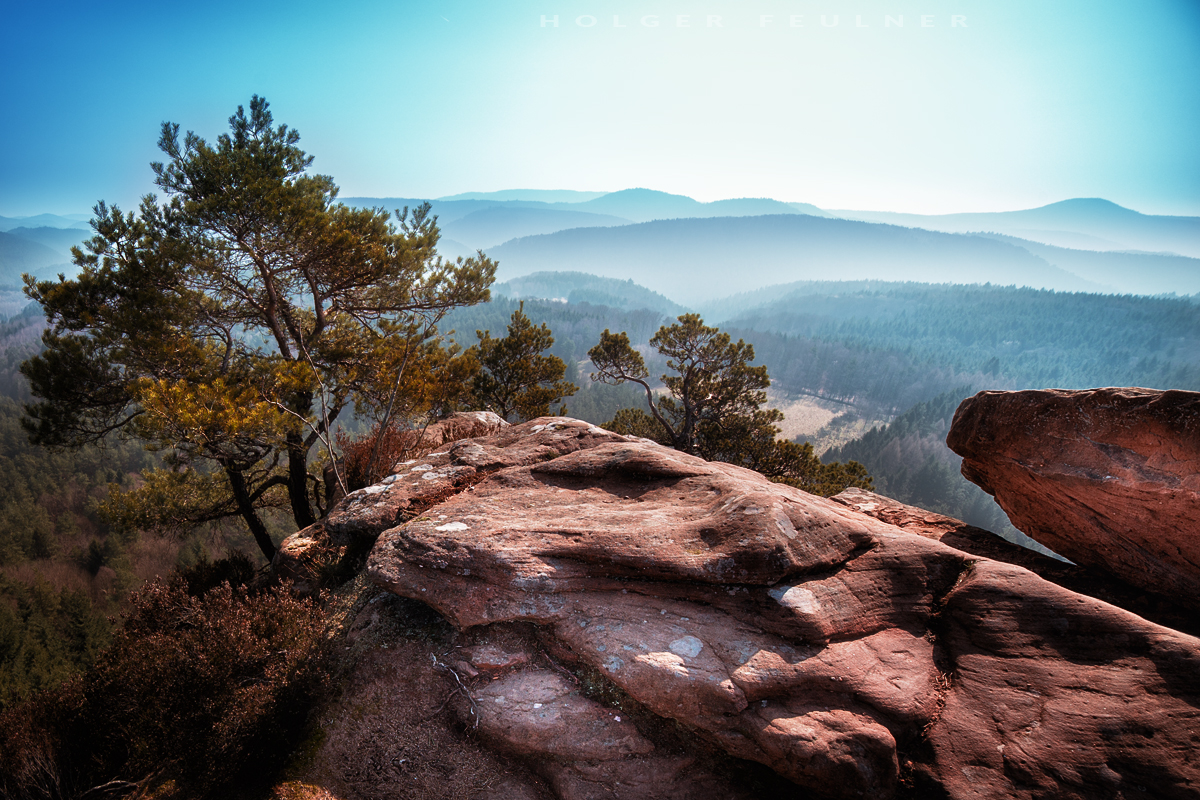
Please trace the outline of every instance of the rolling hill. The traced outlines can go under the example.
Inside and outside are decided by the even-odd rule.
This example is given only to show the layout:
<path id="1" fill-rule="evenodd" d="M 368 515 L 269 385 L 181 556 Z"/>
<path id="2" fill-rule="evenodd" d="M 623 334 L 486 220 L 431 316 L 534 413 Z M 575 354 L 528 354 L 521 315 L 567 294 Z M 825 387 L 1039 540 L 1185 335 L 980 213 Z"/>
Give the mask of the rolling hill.
<path id="1" fill-rule="evenodd" d="M 0 232 L 0 288 L 12 289 L 19 288 L 23 285 L 21 274 L 29 272 L 39 277 L 48 277 L 61 270 L 66 271 L 69 267 L 68 260 L 55 250 L 37 241 L 8 233 Z"/>
<path id="2" fill-rule="evenodd" d="M 529 298 L 601 305 L 623 310 L 647 309 L 658 312 L 668 317 L 675 317 L 686 312 L 685 308 L 659 293 L 652 291 L 629 280 L 623 281 L 575 272 L 540 272 L 510 280 L 493 286 L 493 294 L 519 300 Z"/>
<path id="3" fill-rule="evenodd" d="M 1021 247 L 982 236 L 957 235 L 893 226 L 796 214 L 763 216 L 665 220 L 620 227 L 575 229 L 514 240 L 488 250 L 500 263 L 500 281 L 543 271 L 578 271 L 621 280 L 630 279 L 684 304 L 694 304 L 779 283 L 829 279 L 1011 284 L 1071 291 L 1098 291 L 1101 287 L 1055 266 Z"/>
<path id="4" fill-rule="evenodd" d="M 628 225 L 630 220 L 618 217 L 586 212 L 551 209 L 498 206 L 478 210 L 445 225 L 442 231 L 447 238 L 472 250 L 489 248 L 515 238 L 550 233 L 573 228 Z"/>

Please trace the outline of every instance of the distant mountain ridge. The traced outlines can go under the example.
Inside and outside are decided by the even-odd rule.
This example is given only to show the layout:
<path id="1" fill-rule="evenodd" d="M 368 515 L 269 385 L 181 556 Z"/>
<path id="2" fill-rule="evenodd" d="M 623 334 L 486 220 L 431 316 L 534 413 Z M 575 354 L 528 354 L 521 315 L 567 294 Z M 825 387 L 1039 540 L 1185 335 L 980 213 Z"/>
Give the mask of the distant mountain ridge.
<path id="1" fill-rule="evenodd" d="M 348 197 L 341 200 L 350 206 L 395 209 L 410 208 L 429 202 L 445 237 L 441 251 L 448 256 L 467 255 L 477 249 L 493 246 L 520 237 L 583 227 L 624 225 L 661 219 L 757 216 L 771 214 L 831 216 L 820 208 L 806 203 L 787 203 L 767 198 L 738 198 L 704 203 L 685 196 L 646 189 L 628 189 L 604 194 L 583 192 L 512 190 L 487 193 L 467 193 L 437 199 Z M 568 202 L 556 198 L 571 197 L 579 198 Z"/>
<path id="2" fill-rule="evenodd" d="M 736 198 L 705 203 L 686 196 L 639 187 L 606 193 L 574 192 L 567 190 L 510 190 L 459 194 L 430 201 L 447 237 L 442 249 L 450 256 L 464 255 L 521 237 L 581 227 L 682 219 L 788 215 L 799 214 L 913 228 L 937 232 L 997 234 L 1063 250 L 1122 252 L 1200 258 L 1200 217 L 1146 215 L 1101 198 L 1074 198 L 1027 210 L 929 215 L 882 211 L 826 210 L 807 203 L 783 202 L 769 198 Z M 1088 276 L 1092 265 L 1080 274 L 1086 283 L 1076 288 L 1145 291 L 1130 280 L 1096 280 Z M 345 198 L 347 204 L 393 208 L 418 205 L 422 200 L 411 198 L 357 198 Z M 1173 288 L 1158 278 L 1154 292 L 1197 291 L 1181 286 Z M 1081 258 L 1057 251 L 1062 260 L 1080 266 Z M 476 213 L 481 215 L 455 230 L 453 223 Z M 1185 283 L 1192 284 L 1186 266 L 1178 264 Z M 564 216 L 564 212 L 600 216 L 604 218 Z M 1044 256 L 1046 252 L 1034 246 L 1029 252 Z M 496 209 L 508 209 L 508 222 L 499 222 L 507 217 Z M 1155 263 L 1156 272 L 1163 272 L 1163 264 Z M 1112 270 L 1097 267 L 1102 274 Z"/>
<path id="3" fill-rule="evenodd" d="M 675 280 L 686 286 L 679 298 L 694 305 L 722 293 L 735 293 L 790 280 L 826 278 L 1015 284 L 1060 290 L 1148 294 L 1200 294 L 1200 218 L 1146 215 L 1100 198 L 1077 198 L 1025 210 L 935 215 L 843 210 L 832 213 L 809 204 L 764 198 L 739 198 L 702 202 L 686 196 L 639 187 L 611 192 L 521 189 L 461 193 L 430 201 L 443 233 L 438 252 L 452 259 L 482 250 L 502 260 L 500 275 L 510 277 L 537 271 L 582 270 L 609 278 L 644 280 L 656 290 L 675 297 Z M 69 248 L 90 234 L 79 215 L 47 215 L 0 219 L 0 228 L 59 253 L 58 264 L 70 262 Z M 421 205 L 423 199 L 347 197 L 346 204 L 394 209 Z M 29 257 L 43 269 L 46 259 L 29 255 L 0 258 L 0 268 L 11 274 Z M 993 245 L 938 238 L 948 234 L 991 240 Z M 640 225 L 674 222 L 677 228 L 635 229 Z M 537 236 L 561 236 L 554 241 L 531 241 Z M 861 227 L 837 229 L 837 221 Z M 825 219 L 825 227 L 802 222 Z M 667 247 L 682 230 L 684 239 Z M 760 222 L 731 223 L 735 218 Z"/>
<path id="4" fill-rule="evenodd" d="M 486 192 L 469 192 L 436 198 L 441 201 L 473 200 L 494 201 L 536 201 L 554 203 L 558 202 L 567 203 L 580 203 L 600 197 L 609 193 L 568 190 L 541 190 L 515 189 Z"/>
<path id="5" fill-rule="evenodd" d="M 635 222 L 642 222 L 664 219 L 773 215 L 778 214 L 805 214 L 828 217 L 833 216 L 815 206 L 807 204 L 791 204 L 768 198 L 742 198 L 722 200 L 704 203 L 682 195 L 676 195 L 649 189 L 638 188 L 613 192 L 578 205 L 583 209 L 625 217 Z"/>
<path id="6" fill-rule="evenodd" d="M 58 253 L 64 261 L 71 261 L 71 248 L 92 237 L 93 233 L 92 229 L 43 227 L 34 228 L 20 227 L 11 229 L 6 233 L 43 244 Z"/>
<path id="7" fill-rule="evenodd" d="M 1071 291 L 1101 291 L 1102 287 L 1053 265 L 1023 248 L 987 237 L 949 234 L 895 226 L 795 214 L 783 215 L 663 220 L 613 228 L 583 228 L 513 240 L 487 252 L 500 263 L 501 281 L 540 271 L 571 270 L 622 280 L 632 279 L 652 290 L 689 305 L 774 284 L 803 280 L 903 280 L 933 283 L 975 283 L 1012 284 Z"/>
<path id="8" fill-rule="evenodd" d="M 469 193 L 434 199 L 390 197 L 347 197 L 340 200 L 348 205 L 360 207 L 382 207 L 392 210 L 406 206 L 411 208 L 428 201 L 442 223 L 446 224 L 480 210 L 499 207 L 581 212 L 619 217 L 636 223 L 658 219 L 752 216 L 768 214 L 803 214 L 828 217 L 834 216 L 812 204 L 780 201 L 768 198 L 733 198 L 704 203 L 686 196 L 642 188 L 635 188 L 606 193 L 590 199 L 574 201 L 523 199 L 537 194 L 520 190 L 488 193 Z M 564 196 L 564 192 L 553 191 L 545 194 L 546 198 Z"/>
<path id="9" fill-rule="evenodd" d="M 51 214 L 40 214 L 35 216 L 21 217 L 6 217 L 0 216 L 0 232 L 7 232 L 17 227 L 34 228 L 45 227 L 66 229 L 75 228 L 89 231 L 90 227 L 87 221 L 83 221 L 72 218 L 80 215 L 63 216 Z"/>
<path id="10" fill-rule="evenodd" d="M 1075 198 L 1032 209 L 1012 211 L 927 215 L 870 211 L 836 210 L 831 212 L 843 218 L 900 225 L 947 232 L 992 232 L 1042 241 L 1047 244 L 1065 244 L 1064 240 L 1051 241 L 1063 234 L 1073 234 L 1108 244 L 1100 249 L 1166 251 L 1192 257 L 1200 257 L 1200 217 L 1146 215 L 1100 198 Z M 1040 232 L 1048 235 L 1038 239 Z"/>
<path id="11" fill-rule="evenodd" d="M 23 285 L 22 273 L 30 273 L 40 278 L 49 277 L 56 272 L 69 270 L 68 258 L 64 258 L 62 254 L 40 242 L 10 233 L 0 231 L 0 288 L 9 289 L 18 289 Z"/>
<path id="12" fill-rule="evenodd" d="M 531 235 L 545 234 L 573 228 L 629 225 L 632 221 L 619 217 L 581 211 L 519 207 L 498 206 L 480 209 L 446 224 L 442 229 L 443 234 L 452 241 L 459 243 L 470 249 L 485 249 L 513 239 Z"/>

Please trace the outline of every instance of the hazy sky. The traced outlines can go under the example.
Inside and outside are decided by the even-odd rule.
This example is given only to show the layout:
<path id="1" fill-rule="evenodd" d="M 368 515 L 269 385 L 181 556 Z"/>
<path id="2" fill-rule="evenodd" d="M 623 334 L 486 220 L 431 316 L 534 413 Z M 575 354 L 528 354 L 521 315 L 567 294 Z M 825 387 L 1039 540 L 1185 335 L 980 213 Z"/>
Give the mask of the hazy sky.
<path id="1" fill-rule="evenodd" d="M 128 206 L 149 189 L 159 124 L 168 119 L 211 139 L 224 130 L 228 116 L 256 92 L 268 98 L 277 119 L 298 129 L 318 171 L 334 176 L 344 195 L 432 197 L 509 188 L 566 188 L 601 191 L 643 186 L 705 199 L 765 196 L 832 207 L 934 213 L 1031 207 L 1071 197 L 1103 197 L 1147 213 L 1200 215 L 1200 4 L 1192 0 L 688 0 L 625 2 L 621 0 L 469 0 L 140 2 L 6 3 L 0 51 L 0 215 L 85 212 L 100 198 Z"/>

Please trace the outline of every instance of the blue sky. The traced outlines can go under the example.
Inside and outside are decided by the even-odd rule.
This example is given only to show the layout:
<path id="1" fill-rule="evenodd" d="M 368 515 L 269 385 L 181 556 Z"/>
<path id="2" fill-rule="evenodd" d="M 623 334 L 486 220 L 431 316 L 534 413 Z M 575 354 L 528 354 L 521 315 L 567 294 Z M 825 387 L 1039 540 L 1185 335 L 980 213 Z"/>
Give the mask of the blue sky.
<path id="1" fill-rule="evenodd" d="M 0 48 L 0 214 L 81 213 L 101 198 L 128 207 L 149 190 L 159 124 L 168 119 L 211 139 L 224 130 L 227 117 L 256 92 L 270 100 L 276 119 L 298 129 L 318 171 L 334 176 L 345 196 L 435 196 L 510 188 L 567 188 L 598 191 L 644 186 L 707 200 L 758 195 L 831 207 L 935 213 L 1027 208 L 1071 197 L 1103 197 L 1147 213 L 1200 215 L 1200 2 L 1092 0 L 514 0 L 210 2 L 118 2 L 8 4 Z"/>

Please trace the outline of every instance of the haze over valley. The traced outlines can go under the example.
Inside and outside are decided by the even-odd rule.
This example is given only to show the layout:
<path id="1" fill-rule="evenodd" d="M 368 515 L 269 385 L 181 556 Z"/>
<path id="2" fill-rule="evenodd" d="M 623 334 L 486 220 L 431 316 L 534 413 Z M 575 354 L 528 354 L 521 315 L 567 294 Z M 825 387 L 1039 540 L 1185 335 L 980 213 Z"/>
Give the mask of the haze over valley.
<path id="1" fill-rule="evenodd" d="M 1194 744 L 1200 720 L 1200 570 L 1197 417 L 1200 412 L 1200 8 L 1194 0 L 857 0 L 666 0 L 209 3 L 63 3 L 6 5 L 0 137 L 0 799 L 575 800 L 581 797 L 762 800 L 1192 796 L 1200 782 Z"/>

